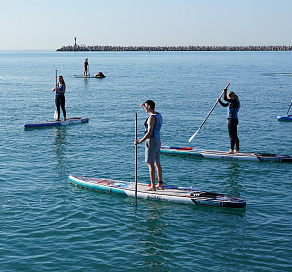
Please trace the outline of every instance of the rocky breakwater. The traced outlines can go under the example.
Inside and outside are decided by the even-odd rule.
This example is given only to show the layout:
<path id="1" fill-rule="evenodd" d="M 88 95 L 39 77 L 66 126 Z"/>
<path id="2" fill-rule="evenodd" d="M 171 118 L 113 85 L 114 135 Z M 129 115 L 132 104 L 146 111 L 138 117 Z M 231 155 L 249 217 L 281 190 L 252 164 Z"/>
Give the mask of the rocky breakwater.
<path id="1" fill-rule="evenodd" d="M 102 46 L 98 45 L 94 46 L 78 45 L 74 46 L 70 45 L 68 46 L 64 46 L 55 51 L 292 51 L 292 46 L 234 46 Z"/>

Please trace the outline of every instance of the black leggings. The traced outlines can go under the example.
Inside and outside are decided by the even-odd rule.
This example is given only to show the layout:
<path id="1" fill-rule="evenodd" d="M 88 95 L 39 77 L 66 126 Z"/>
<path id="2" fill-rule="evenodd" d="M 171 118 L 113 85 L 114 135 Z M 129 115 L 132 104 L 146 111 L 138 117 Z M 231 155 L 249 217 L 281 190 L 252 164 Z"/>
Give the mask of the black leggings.
<path id="1" fill-rule="evenodd" d="M 239 151 L 239 139 L 237 135 L 237 131 L 238 119 L 234 118 L 229 118 L 228 121 L 228 129 L 230 140 L 230 149 L 234 150 L 234 146 L 236 145 L 236 151 Z"/>
<path id="2" fill-rule="evenodd" d="M 58 118 L 59 120 L 60 118 L 60 107 L 62 108 L 64 119 L 66 118 L 65 102 L 65 96 L 63 95 L 56 95 L 55 102 L 57 108 Z"/>

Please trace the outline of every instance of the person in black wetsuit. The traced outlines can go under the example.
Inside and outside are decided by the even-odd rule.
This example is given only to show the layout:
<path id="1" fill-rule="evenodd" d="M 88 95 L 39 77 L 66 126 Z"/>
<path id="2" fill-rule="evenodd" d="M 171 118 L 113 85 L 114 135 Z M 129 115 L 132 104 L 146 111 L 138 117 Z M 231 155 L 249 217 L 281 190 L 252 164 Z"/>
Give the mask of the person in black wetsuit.
<path id="1" fill-rule="evenodd" d="M 84 76 L 87 76 L 88 68 L 89 64 L 88 63 L 88 58 L 86 58 L 84 62 Z"/>
<path id="2" fill-rule="evenodd" d="M 59 76 L 58 79 L 59 82 L 58 83 L 53 89 L 53 92 L 56 91 L 55 103 L 57 108 L 58 118 L 57 120 L 59 121 L 60 119 L 60 106 L 62 109 L 64 118 L 63 121 L 67 120 L 66 119 L 65 101 L 65 95 L 66 85 L 62 76 Z"/>
<path id="3" fill-rule="evenodd" d="M 230 148 L 229 152 L 226 152 L 226 154 L 230 154 L 239 153 L 239 139 L 237 133 L 238 117 L 238 113 L 240 106 L 240 102 L 237 95 L 233 92 L 232 91 L 227 94 L 229 95 L 226 95 L 227 91 L 227 87 L 225 87 L 224 92 L 224 100 L 228 102 L 229 103 L 223 103 L 219 97 L 218 101 L 223 107 L 227 107 L 227 108 L 228 130 L 230 139 Z M 234 148 L 236 145 L 236 149 L 234 153 Z"/>

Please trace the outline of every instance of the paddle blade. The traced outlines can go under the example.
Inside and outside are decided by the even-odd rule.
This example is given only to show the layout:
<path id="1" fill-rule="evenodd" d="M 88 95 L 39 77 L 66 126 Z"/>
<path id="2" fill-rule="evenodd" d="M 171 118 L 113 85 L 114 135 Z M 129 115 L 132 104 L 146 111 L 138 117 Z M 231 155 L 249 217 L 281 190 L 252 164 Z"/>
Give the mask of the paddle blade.
<path id="1" fill-rule="evenodd" d="M 196 134 L 193 134 L 190 138 L 188 142 L 191 142 L 198 132 L 200 130 L 198 130 L 194 133 Z"/>
<path id="2" fill-rule="evenodd" d="M 54 120 L 57 120 L 58 118 L 58 112 L 56 108 L 54 115 Z"/>

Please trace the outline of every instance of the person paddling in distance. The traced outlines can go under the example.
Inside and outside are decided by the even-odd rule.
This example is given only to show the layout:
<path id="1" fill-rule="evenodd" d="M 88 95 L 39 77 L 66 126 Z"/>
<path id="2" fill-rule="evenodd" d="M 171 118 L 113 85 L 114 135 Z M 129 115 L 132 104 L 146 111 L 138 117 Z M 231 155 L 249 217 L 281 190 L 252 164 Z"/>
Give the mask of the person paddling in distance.
<path id="1" fill-rule="evenodd" d="M 227 91 L 227 87 L 225 87 L 224 90 L 224 100 L 228 102 L 229 103 L 223 103 L 219 97 L 218 101 L 223 107 L 227 107 L 228 130 L 229 131 L 230 143 L 230 148 L 229 152 L 224 153 L 226 154 L 230 154 L 239 153 L 239 139 L 237 134 L 238 118 L 238 112 L 240 108 L 240 102 L 238 97 L 235 93 L 231 91 L 226 95 Z M 236 146 L 236 150 L 234 152 L 234 150 L 235 145 Z"/>
<path id="2" fill-rule="evenodd" d="M 144 103 L 142 103 L 138 106 L 144 106 L 145 112 L 149 114 L 149 116 L 146 120 L 144 125 L 145 127 L 145 135 L 139 140 L 135 140 L 134 143 L 136 145 L 140 144 L 145 141 L 145 160 L 148 164 L 151 184 L 147 191 L 154 191 L 163 189 L 162 174 L 162 168 L 160 162 L 160 150 L 161 144 L 160 135 L 160 131 L 162 124 L 162 118 L 161 114 L 155 111 L 155 104 L 152 100 L 148 100 Z M 157 172 L 158 178 L 158 183 L 155 187 L 155 167 Z"/>
<path id="3" fill-rule="evenodd" d="M 66 86 L 64 80 L 62 76 L 59 76 L 58 78 L 58 82 L 53 89 L 53 92 L 56 91 L 55 103 L 57 108 L 58 117 L 57 121 L 60 121 L 60 107 L 62 108 L 64 119 L 61 121 L 65 121 L 66 119 L 65 101 L 65 95 Z"/>
<path id="4" fill-rule="evenodd" d="M 88 58 L 86 58 L 84 62 L 84 76 L 87 76 L 88 66 L 89 65 L 88 62 Z"/>

